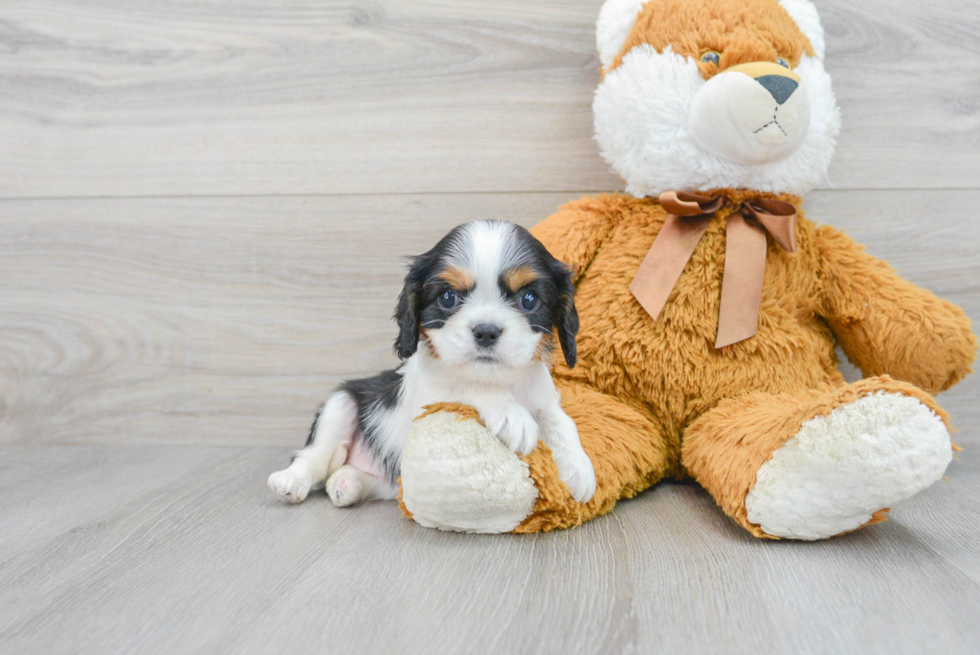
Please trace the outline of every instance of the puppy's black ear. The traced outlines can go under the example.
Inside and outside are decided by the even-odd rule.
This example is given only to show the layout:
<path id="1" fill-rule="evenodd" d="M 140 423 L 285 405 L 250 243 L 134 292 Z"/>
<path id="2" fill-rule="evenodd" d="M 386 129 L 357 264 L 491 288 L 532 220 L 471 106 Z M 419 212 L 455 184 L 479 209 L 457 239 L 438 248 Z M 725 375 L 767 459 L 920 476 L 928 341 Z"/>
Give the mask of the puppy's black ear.
<path id="1" fill-rule="evenodd" d="M 558 332 L 559 340 L 568 367 L 573 369 L 577 361 L 577 353 L 576 336 L 579 330 L 579 319 L 574 301 L 575 287 L 572 281 L 572 272 L 570 268 L 558 260 L 554 260 L 552 264 L 553 281 L 558 295 L 557 309 L 555 315 L 555 326 Z"/>
<path id="2" fill-rule="evenodd" d="M 428 262 L 426 256 L 412 258 L 412 263 L 404 282 L 393 317 L 398 325 L 399 333 L 394 343 L 395 354 L 402 359 L 406 359 L 415 354 L 420 336 L 420 319 L 422 286 L 428 274 Z"/>

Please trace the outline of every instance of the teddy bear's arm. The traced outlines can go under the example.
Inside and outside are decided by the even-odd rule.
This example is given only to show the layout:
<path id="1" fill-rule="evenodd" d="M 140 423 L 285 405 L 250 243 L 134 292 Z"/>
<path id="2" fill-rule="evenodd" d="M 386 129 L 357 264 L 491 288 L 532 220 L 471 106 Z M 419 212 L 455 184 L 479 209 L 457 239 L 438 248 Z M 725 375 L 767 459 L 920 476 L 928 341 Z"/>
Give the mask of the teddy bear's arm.
<path id="1" fill-rule="evenodd" d="M 945 390 L 970 373 L 977 349 L 977 337 L 971 332 L 970 320 L 959 307 L 903 279 L 886 263 L 867 254 L 863 248 L 842 232 L 823 225 L 816 232 L 816 245 L 819 258 L 818 268 L 823 290 L 823 314 L 848 358 L 867 376 L 888 374 L 934 392 Z"/>
<path id="2" fill-rule="evenodd" d="M 542 242 L 555 258 L 573 267 L 574 271 L 573 281 L 577 283 L 595 256 L 600 246 L 612 228 L 621 217 L 620 199 L 616 196 L 605 195 L 597 197 L 587 197 L 566 204 L 555 213 L 531 229 L 531 233 Z"/>

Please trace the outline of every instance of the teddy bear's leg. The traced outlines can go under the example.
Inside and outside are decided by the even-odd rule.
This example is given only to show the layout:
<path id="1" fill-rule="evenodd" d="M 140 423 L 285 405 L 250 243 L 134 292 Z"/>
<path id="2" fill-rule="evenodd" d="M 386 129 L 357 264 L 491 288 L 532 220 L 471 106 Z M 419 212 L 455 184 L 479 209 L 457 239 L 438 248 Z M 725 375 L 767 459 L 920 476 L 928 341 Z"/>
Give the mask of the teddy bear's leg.
<path id="1" fill-rule="evenodd" d="M 471 532 L 509 532 L 526 533 L 573 527 L 611 510 L 618 499 L 635 495 L 675 470 L 680 460 L 678 439 L 668 440 L 657 422 L 643 409 L 581 385 L 557 379 L 564 409 L 576 423 L 581 444 L 593 463 L 598 486 L 592 499 L 584 504 L 575 501 L 559 477 L 558 469 L 547 446 L 542 441 L 528 457 L 518 457 L 488 432 L 473 408 L 445 405 L 419 418 L 408 438 L 401 462 L 402 510 L 423 526 Z"/>
<path id="2" fill-rule="evenodd" d="M 453 403 L 442 403 L 428 407 L 425 413 L 416 419 L 407 439 L 402 456 L 399 503 L 404 513 L 421 525 L 442 530 L 477 533 L 499 533 L 511 531 L 532 512 L 538 495 L 527 464 L 489 432 L 473 407 Z"/>
<path id="3" fill-rule="evenodd" d="M 596 474 L 597 487 L 594 497 L 585 504 L 574 501 L 558 475 L 558 469 L 547 448 L 541 445 L 526 458 L 538 493 L 534 511 L 513 531 L 519 533 L 534 532 L 573 527 L 610 511 L 619 499 L 632 497 L 671 473 L 679 458 L 679 442 L 667 439 L 661 426 L 645 409 L 604 394 L 580 383 L 559 379 L 555 382 L 561 393 L 563 410 L 575 421 L 583 448 L 590 458 Z"/>
<path id="4" fill-rule="evenodd" d="M 811 540 L 829 537 L 885 520 L 884 511 L 932 484 L 942 476 L 953 454 L 944 413 L 929 394 L 911 385 L 883 376 L 836 387 L 776 394 L 757 392 L 723 401 L 692 424 L 685 432 L 681 463 L 735 521 L 758 537 Z"/>

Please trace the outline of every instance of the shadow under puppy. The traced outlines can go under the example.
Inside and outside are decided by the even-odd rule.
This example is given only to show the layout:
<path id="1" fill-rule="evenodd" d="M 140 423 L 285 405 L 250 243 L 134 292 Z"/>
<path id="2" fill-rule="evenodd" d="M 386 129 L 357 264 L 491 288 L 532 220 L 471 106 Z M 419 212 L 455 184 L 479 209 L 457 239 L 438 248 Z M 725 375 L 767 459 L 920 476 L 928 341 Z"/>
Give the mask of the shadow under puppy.
<path id="1" fill-rule="evenodd" d="M 413 259 L 394 315 L 400 330 L 394 350 L 405 361 L 397 368 L 370 378 L 345 381 L 324 405 L 313 423 L 305 448 L 297 452 L 289 467 L 269 476 L 268 485 L 280 498 L 293 503 L 304 501 L 310 489 L 326 483 L 326 491 L 336 506 L 349 506 L 361 500 L 397 498 L 402 450 L 414 419 L 423 413 L 425 405 L 456 402 L 474 407 L 489 430 L 514 452 L 529 454 L 541 439 L 552 451 L 560 475 L 575 500 L 586 503 L 593 495 L 597 484 L 592 464 L 581 446 L 575 424 L 564 412 L 549 369 L 554 329 L 569 367 L 575 366 L 578 323 L 571 272 L 523 227 L 500 221 L 476 221 L 454 228 L 431 251 Z"/>

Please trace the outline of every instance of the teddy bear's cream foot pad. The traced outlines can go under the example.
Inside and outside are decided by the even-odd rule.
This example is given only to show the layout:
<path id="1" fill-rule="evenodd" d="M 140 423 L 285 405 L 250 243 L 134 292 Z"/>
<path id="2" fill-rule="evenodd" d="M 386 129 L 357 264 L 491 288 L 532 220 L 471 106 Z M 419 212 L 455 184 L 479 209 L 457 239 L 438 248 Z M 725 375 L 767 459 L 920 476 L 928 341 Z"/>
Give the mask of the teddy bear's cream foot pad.
<path id="1" fill-rule="evenodd" d="M 817 540 L 853 530 L 871 521 L 873 513 L 912 496 L 941 478 L 952 457 L 951 442 L 943 421 L 931 410 L 914 398 L 894 393 L 878 392 L 838 407 L 828 415 L 811 419 L 758 470 L 755 485 L 745 499 L 748 519 L 769 535 L 804 540 Z"/>
<path id="2" fill-rule="evenodd" d="M 452 531 L 483 533 L 499 533 L 512 531 L 533 511 L 538 495 L 527 465 L 496 438 L 478 421 L 450 411 L 438 411 L 417 419 L 407 440 L 401 466 L 402 501 L 414 520 L 423 526 Z"/>

